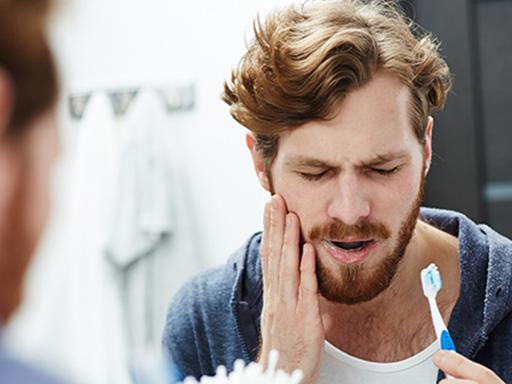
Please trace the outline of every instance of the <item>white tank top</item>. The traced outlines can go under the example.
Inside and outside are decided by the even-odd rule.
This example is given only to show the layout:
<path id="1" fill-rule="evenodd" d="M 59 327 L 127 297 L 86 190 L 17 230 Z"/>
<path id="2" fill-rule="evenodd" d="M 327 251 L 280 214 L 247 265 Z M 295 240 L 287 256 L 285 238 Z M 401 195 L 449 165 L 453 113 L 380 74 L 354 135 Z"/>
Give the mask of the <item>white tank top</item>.
<path id="1" fill-rule="evenodd" d="M 432 361 L 432 356 L 439 348 L 437 341 L 419 353 L 409 358 L 397 362 L 387 363 L 378 363 L 368 361 L 354 357 L 338 349 L 326 341 L 325 344 L 325 352 L 319 378 L 316 384 L 374 384 L 408 384 L 412 383 L 419 384 L 435 384 L 437 381 L 438 370 Z"/>

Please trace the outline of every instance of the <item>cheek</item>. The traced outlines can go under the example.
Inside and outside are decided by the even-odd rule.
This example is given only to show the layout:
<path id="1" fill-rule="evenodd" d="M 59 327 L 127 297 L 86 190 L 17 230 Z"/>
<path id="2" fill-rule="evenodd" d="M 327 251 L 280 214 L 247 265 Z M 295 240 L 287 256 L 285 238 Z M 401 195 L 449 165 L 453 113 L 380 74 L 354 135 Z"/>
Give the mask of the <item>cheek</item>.
<path id="1" fill-rule="evenodd" d="M 298 188 L 292 191 L 283 191 L 282 195 L 287 203 L 288 211 L 298 214 L 300 219 L 301 218 L 308 216 L 311 212 L 317 210 L 316 206 L 320 199 L 314 199 L 305 191 Z"/>
<path id="2" fill-rule="evenodd" d="M 407 207 L 407 202 L 416 196 L 417 186 L 407 182 L 398 182 L 400 183 L 389 184 L 383 187 L 374 185 L 370 190 L 370 198 L 372 205 L 372 211 L 379 210 L 394 211 L 398 210 L 399 212 L 401 206 Z"/>
<path id="3" fill-rule="evenodd" d="M 49 128 L 35 135 L 37 140 L 31 143 L 27 167 L 27 189 L 26 193 L 27 197 L 27 215 L 26 219 L 33 238 L 39 238 L 49 217 L 51 201 L 52 181 L 52 177 L 56 152 L 56 138 L 54 130 Z"/>
<path id="4" fill-rule="evenodd" d="M 412 209 L 415 205 L 420 191 L 421 181 L 420 173 L 411 172 L 410 173 L 392 183 L 390 183 L 384 187 L 378 187 L 374 186 L 372 189 L 372 205 L 371 214 L 374 219 L 390 226 L 390 228 L 399 228 L 410 213 Z"/>
<path id="5" fill-rule="evenodd" d="M 38 241 L 49 218 L 50 206 L 50 175 L 49 168 L 40 163 L 36 165 L 33 162 L 26 179 L 25 204 L 25 221 L 30 238 L 35 242 Z"/>
<path id="6" fill-rule="evenodd" d="M 319 191 L 312 188 L 307 188 L 299 182 L 295 181 L 289 181 L 285 179 L 281 179 L 281 182 L 275 185 L 275 192 L 281 195 L 284 199 L 286 203 L 288 211 L 294 213 L 298 216 L 303 233 L 307 233 L 313 226 L 325 223 L 327 219 L 325 215 L 326 212 L 325 205 L 326 198 Z"/>
<path id="7" fill-rule="evenodd" d="M 52 168 L 49 162 L 45 167 L 38 170 L 40 172 L 34 178 L 35 183 L 34 188 L 34 192 L 37 191 L 37 195 L 34 194 L 33 199 L 35 206 L 35 210 L 38 214 L 38 221 L 41 223 L 45 223 L 49 215 L 50 210 L 52 183 Z"/>

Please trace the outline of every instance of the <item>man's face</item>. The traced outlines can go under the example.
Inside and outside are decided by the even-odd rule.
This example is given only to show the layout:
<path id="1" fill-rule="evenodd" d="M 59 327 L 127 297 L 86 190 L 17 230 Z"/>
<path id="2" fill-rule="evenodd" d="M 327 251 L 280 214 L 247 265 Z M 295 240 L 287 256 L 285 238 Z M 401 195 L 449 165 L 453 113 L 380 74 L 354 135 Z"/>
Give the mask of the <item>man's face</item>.
<path id="1" fill-rule="evenodd" d="M 414 133 L 409 116 L 409 90 L 390 74 L 379 73 L 365 86 L 348 94 L 340 103 L 338 112 L 332 120 L 309 122 L 295 129 L 286 132 L 280 137 L 278 153 L 271 168 L 273 190 L 284 197 L 288 210 L 299 215 L 303 239 L 314 244 L 317 256 L 317 275 L 321 294 L 330 301 L 353 304 L 370 300 L 389 286 L 413 232 L 419 212 L 427 163 L 430 159 L 430 127 L 427 131 L 427 144 L 421 145 Z"/>

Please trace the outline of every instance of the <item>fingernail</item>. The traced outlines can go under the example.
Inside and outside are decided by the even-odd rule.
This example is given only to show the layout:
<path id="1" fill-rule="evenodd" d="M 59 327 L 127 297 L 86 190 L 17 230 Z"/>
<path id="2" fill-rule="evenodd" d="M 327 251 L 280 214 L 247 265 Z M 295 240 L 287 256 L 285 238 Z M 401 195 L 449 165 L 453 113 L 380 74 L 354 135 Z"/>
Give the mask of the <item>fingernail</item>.
<path id="1" fill-rule="evenodd" d="M 286 217 L 286 225 L 288 228 L 291 224 L 291 219 L 290 214 L 287 214 Z"/>

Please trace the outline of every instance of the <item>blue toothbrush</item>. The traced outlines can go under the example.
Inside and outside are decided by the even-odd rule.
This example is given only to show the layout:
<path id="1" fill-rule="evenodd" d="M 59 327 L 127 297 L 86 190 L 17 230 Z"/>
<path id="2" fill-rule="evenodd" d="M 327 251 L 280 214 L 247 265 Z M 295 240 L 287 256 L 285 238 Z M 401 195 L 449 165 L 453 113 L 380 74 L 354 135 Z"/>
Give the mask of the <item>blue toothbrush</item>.
<path id="1" fill-rule="evenodd" d="M 442 287 L 442 283 L 441 276 L 436 265 L 431 263 L 429 266 L 421 271 L 421 279 L 423 291 L 428 300 L 433 324 L 435 330 L 436 336 L 439 341 L 441 350 L 449 350 L 456 351 L 453 341 L 441 316 L 436 300 L 437 293 Z"/>

